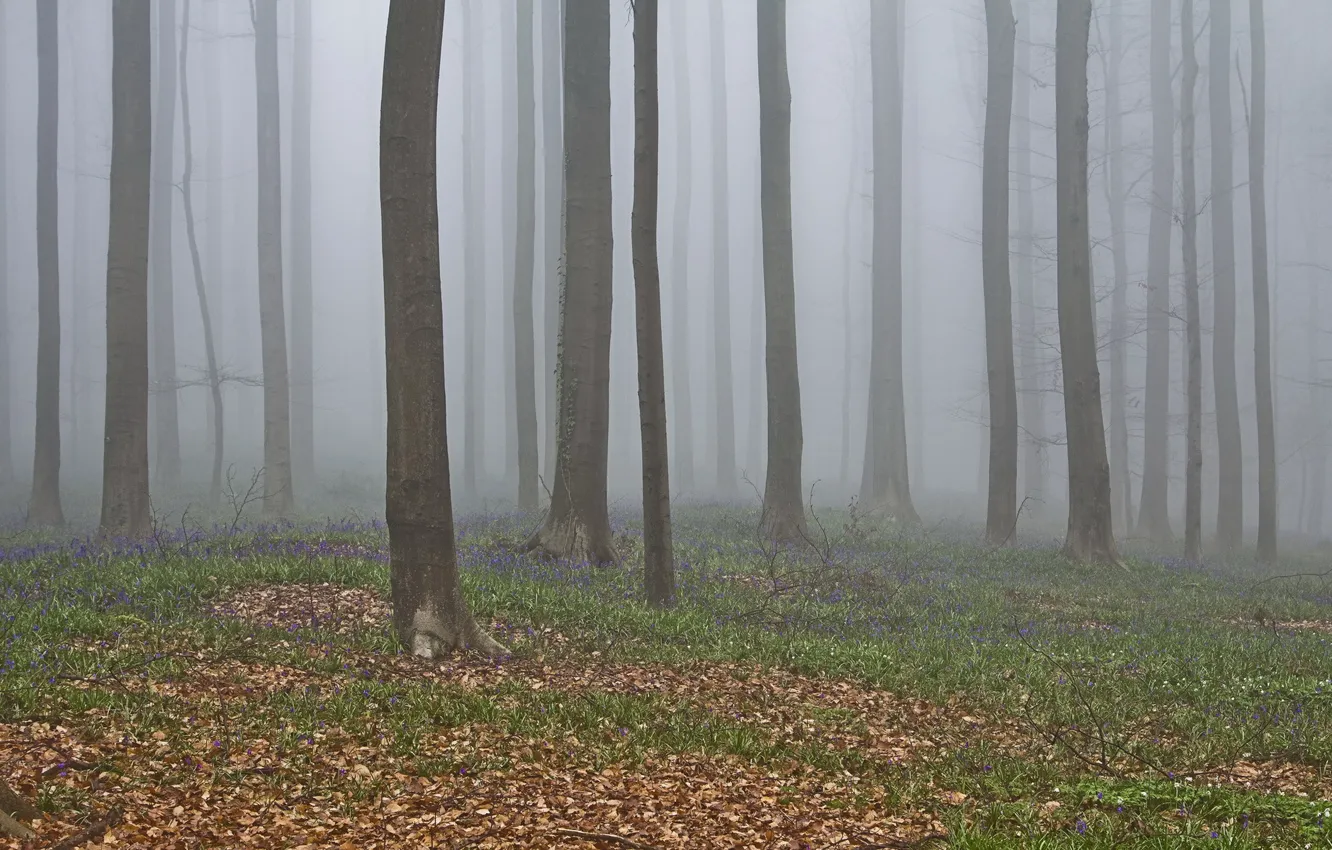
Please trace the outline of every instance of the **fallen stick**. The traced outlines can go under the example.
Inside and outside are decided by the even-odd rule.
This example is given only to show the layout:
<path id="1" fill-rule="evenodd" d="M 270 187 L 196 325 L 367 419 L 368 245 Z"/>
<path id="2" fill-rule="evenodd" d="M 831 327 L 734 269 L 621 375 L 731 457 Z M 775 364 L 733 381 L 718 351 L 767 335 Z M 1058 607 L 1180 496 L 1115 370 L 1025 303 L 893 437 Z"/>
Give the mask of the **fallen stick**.
<path id="1" fill-rule="evenodd" d="M 559 828 L 554 831 L 556 835 L 581 839 L 591 841 L 613 842 L 635 850 L 659 850 L 654 846 L 641 843 L 617 834 L 589 832 L 575 829 Z"/>
<path id="2" fill-rule="evenodd" d="M 54 845 L 51 850 L 74 850 L 86 842 L 100 839 L 106 831 L 119 823 L 122 816 L 121 810 L 117 807 L 112 807 L 101 817 L 93 821 L 89 826 Z"/>

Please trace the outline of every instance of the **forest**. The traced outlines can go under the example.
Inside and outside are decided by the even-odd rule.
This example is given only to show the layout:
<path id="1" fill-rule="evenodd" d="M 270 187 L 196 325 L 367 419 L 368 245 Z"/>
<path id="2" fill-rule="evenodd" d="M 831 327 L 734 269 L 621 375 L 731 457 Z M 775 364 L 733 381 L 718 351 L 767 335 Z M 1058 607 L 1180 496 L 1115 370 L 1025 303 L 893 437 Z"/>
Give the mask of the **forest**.
<path id="1" fill-rule="evenodd" d="M 0 0 L 0 848 L 785 848 L 793 850 L 1332 847 L 1332 349 L 1320 289 L 1332 282 L 1332 2 L 1284 0 Z"/>

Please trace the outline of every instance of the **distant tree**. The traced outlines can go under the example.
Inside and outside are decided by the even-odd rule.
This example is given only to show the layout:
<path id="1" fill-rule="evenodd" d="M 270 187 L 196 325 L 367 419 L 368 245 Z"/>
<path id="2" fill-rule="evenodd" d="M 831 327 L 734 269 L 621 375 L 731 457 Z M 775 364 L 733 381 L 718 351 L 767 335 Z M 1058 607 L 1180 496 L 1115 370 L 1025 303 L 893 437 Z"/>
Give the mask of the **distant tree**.
<path id="1" fill-rule="evenodd" d="M 803 437 L 797 346 L 791 202 L 791 96 L 786 57 L 786 0 L 771 0 L 757 4 L 757 32 L 761 208 L 764 281 L 768 453 L 762 515 L 762 534 L 770 540 L 795 542 L 804 538 L 806 527 L 801 488 Z"/>
<path id="2" fill-rule="evenodd" d="M 632 217 L 632 248 L 634 257 L 640 424 L 641 428 L 644 529 L 645 591 L 649 604 L 660 607 L 673 603 L 674 585 L 663 347 L 657 243 L 657 221 L 659 166 L 658 63 L 658 0 L 636 0 L 634 5 L 635 135 L 634 199 Z"/>
<path id="3" fill-rule="evenodd" d="M 1277 472 L 1272 377 L 1271 309 L 1269 295 L 1268 242 L 1265 184 L 1266 124 L 1266 50 L 1263 0 L 1250 0 L 1251 74 L 1251 105 L 1249 155 L 1249 186 L 1251 206 L 1254 319 L 1255 373 L 1259 466 L 1259 503 L 1257 557 L 1261 563 L 1272 564 L 1277 555 Z"/>
<path id="4" fill-rule="evenodd" d="M 1211 127 L 1211 190 L 1214 297 L 1213 310 L 1212 364 L 1215 389 L 1218 474 L 1217 538 L 1222 550 L 1234 550 L 1243 543 L 1243 461 L 1236 372 L 1236 280 L 1233 154 L 1230 73 L 1231 49 L 1231 0 L 1212 0 L 1210 22 L 1209 112 Z"/>
<path id="5" fill-rule="evenodd" d="M 902 35 L 897 5 L 880 3 L 871 5 L 871 63 L 873 83 L 873 181 L 874 187 L 870 377 L 866 450 L 860 502 L 906 522 L 919 522 L 910 496 L 904 391 L 902 299 L 903 105 Z"/>
<path id="6" fill-rule="evenodd" d="M 1174 202 L 1174 139 L 1175 117 L 1172 82 L 1173 72 L 1171 52 L 1172 0 L 1158 0 L 1151 5 L 1150 63 L 1152 118 L 1152 186 L 1148 254 L 1148 297 L 1146 321 L 1146 382 L 1144 398 L 1144 439 L 1142 484 L 1137 532 L 1158 544 L 1171 540 L 1168 499 L 1169 477 L 1170 309 L 1170 273 Z"/>
<path id="7" fill-rule="evenodd" d="M 206 269 L 210 300 L 210 321 L 215 342 L 215 350 L 219 352 L 224 349 L 227 294 L 227 265 L 234 260 L 226 225 L 228 208 L 235 208 L 233 200 L 227 196 L 228 182 L 223 178 L 226 148 L 229 140 L 228 126 L 224 116 L 222 90 L 229 68 L 223 38 L 204 41 L 209 58 L 203 78 L 203 109 L 207 131 L 202 134 L 206 145 L 206 205 L 203 225 Z M 208 409 L 209 441 L 213 448 L 215 458 L 221 457 L 225 442 L 218 426 L 225 423 L 225 417 L 219 417 L 216 410 Z M 205 32 L 215 33 L 219 31 L 220 11 L 216 2 L 203 3 L 202 28 Z"/>
<path id="8" fill-rule="evenodd" d="M 749 365 L 749 406 L 746 476 L 752 483 L 763 481 L 763 466 L 766 414 L 765 330 L 766 323 L 763 263 L 763 235 L 761 205 L 761 157 L 755 157 L 753 222 L 752 277 L 750 311 L 751 315 Z"/>
<path id="9" fill-rule="evenodd" d="M 1012 537 L 1017 522 L 1018 416 L 1013 341 L 1012 302 L 1010 273 L 1009 218 L 1010 193 L 1009 184 L 1010 135 L 1012 120 L 1016 26 L 1010 0 L 986 0 L 988 59 L 985 135 L 983 156 L 982 227 L 983 276 L 989 407 L 989 459 L 986 540 L 993 545 L 1002 545 Z"/>
<path id="10" fill-rule="evenodd" d="M 671 54 L 674 72 L 675 142 L 675 192 L 673 197 L 670 260 L 672 301 L 671 320 L 671 347 L 673 376 L 675 481 L 686 492 L 694 490 L 693 420 L 690 381 L 690 364 L 694 343 L 689 334 L 689 263 L 693 173 L 691 116 L 689 38 L 684 0 L 669 3 L 674 44 Z"/>
<path id="11" fill-rule="evenodd" d="M 1185 301 L 1186 305 L 1187 389 L 1185 528 L 1185 558 L 1193 562 L 1201 559 L 1202 530 L 1201 526 L 1203 453 L 1202 446 L 1202 344 L 1197 237 L 1198 210 L 1196 196 L 1195 88 L 1199 72 L 1194 43 L 1193 0 L 1181 0 L 1181 38 L 1183 61 L 1181 99 L 1181 160 L 1182 182 L 1181 211 Z"/>
<path id="12" fill-rule="evenodd" d="M 290 157 L 292 172 L 290 180 L 291 202 L 290 216 L 291 272 L 291 429 L 293 480 L 303 487 L 310 487 L 315 473 L 314 339 L 313 321 L 314 301 L 312 266 L 312 53 L 312 0 L 294 0 L 291 131 L 292 135 Z"/>
<path id="13" fill-rule="evenodd" d="M 1069 476 L 1069 512 L 1065 554 L 1080 560 L 1116 561 L 1118 557 L 1113 534 L 1109 465 L 1106 450 L 1092 301 L 1088 190 L 1088 129 L 1087 59 L 1092 0 L 1064 0 L 1058 5 L 1056 29 L 1056 138 L 1058 230 L 1058 307 Z"/>
<path id="14" fill-rule="evenodd" d="M 493 657 L 507 651 L 476 624 L 463 597 L 458 576 L 450 485 L 445 410 L 443 327 L 440 275 L 436 159 L 437 104 L 445 3 L 391 0 L 386 35 L 380 127 L 380 188 L 383 249 L 388 433 L 386 516 L 389 534 L 393 624 L 401 642 L 416 655 L 431 658 L 466 646 Z"/>
<path id="15" fill-rule="evenodd" d="M 138 538 L 150 532 L 150 494 L 148 456 L 148 267 L 153 133 L 151 83 L 152 45 L 150 0 L 120 0 L 113 6 L 112 117 L 109 230 L 106 295 L 107 325 L 106 397 L 103 484 L 100 527 L 105 534 Z"/>
<path id="16" fill-rule="evenodd" d="M 38 334 L 36 376 L 36 407 L 34 467 L 28 517 L 29 525 L 60 526 L 64 523 L 60 494 L 61 437 L 60 432 L 60 354 L 61 346 L 57 161 L 59 100 L 58 3 L 36 0 L 37 46 L 37 128 L 36 210 L 38 313 Z"/>
<path id="17" fill-rule="evenodd" d="M 561 315 L 560 304 L 563 289 L 564 207 L 563 115 L 562 94 L 563 54 L 563 0 L 541 0 L 541 50 L 543 197 L 543 286 L 544 364 L 545 450 L 543 467 L 547 488 L 552 487 L 556 473 L 557 439 L 559 412 L 557 371 Z"/>
<path id="18" fill-rule="evenodd" d="M 564 81 L 567 250 L 560 353 L 560 408 L 557 468 L 550 510 L 541 528 L 530 539 L 529 546 L 559 557 L 603 564 L 614 560 L 607 505 L 610 351 L 612 279 L 612 216 L 610 166 L 610 10 L 605 0 L 566 0 L 564 26 L 566 53 Z"/>
<path id="19" fill-rule="evenodd" d="M 177 55 L 176 0 L 157 0 L 157 48 L 158 56 L 157 103 L 154 111 L 152 231 L 151 236 L 152 265 L 151 270 L 152 348 L 154 431 L 157 482 L 170 489 L 179 485 L 181 473 L 181 456 L 174 314 L 173 238 L 175 191 L 174 155 L 177 93 L 176 67 Z"/>
<path id="20" fill-rule="evenodd" d="M 534 36 L 535 0 L 517 0 L 516 44 L 517 126 L 516 194 L 517 198 L 513 300 L 514 375 L 518 473 L 518 507 L 525 511 L 535 511 L 539 500 L 534 307 L 536 212 L 535 72 L 533 57 L 536 47 Z"/>
<path id="21" fill-rule="evenodd" d="M 8 238 L 7 119 L 8 96 L 7 81 L 7 52 L 5 39 L 0 38 L 0 488 L 6 488 L 12 485 L 15 475 L 13 463 L 12 428 L 12 351 L 9 313 Z M 4 19 L 4 7 L 0 5 L 0 32 L 8 32 Z"/>
<path id="22" fill-rule="evenodd" d="M 487 283 L 486 244 L 486 144 L 483 119 L 486 90 L 481 48 L 485 41 L 473 17 L 477 11 L 474 0 L 461 0 L 461 20 L 463 101 L 462 151 L 463 155 L 464 267 L 464 415 L 463 484 L 464 496 L 476 496 L 479 467 L 484 467 L 486 439 L 484 402 L 482 388 L 485 372 L 484 320 Z"/>
<path id="23" fill-rule="evenodd" d="M 518 226 L 518 63 L 517 0 L 505 0 L 500 6 L 500 55 L 501 119 L 500 123 L 501 155 L 501 251 L 503 285 L 502 358 L 501 384 L 510 383 L 503 397 L 504 426 L 503 454 L 505 461 L 502 477 L 506 487 L 518 485 L 518 432 L 516 386 L 516 354 L 517 340 L 514 321 Z M 530 40 L 526 60 L 532 60 Z"/>
<path id="24" fill-rule="evenodd" d="M 264 410 L 264 511 L 271 516 L 288 516 L 294 509 L 291 451 L 290 404 L 283 281 L 280 117 L 276 4 L 261 2 L 254 5 L 258 201 L 257 218 L 258 265 Z"/>
<path id="25" fill-rule="evenodd" d="M 713 229 L 712 258 L 713 307 L 712 318 L 714 365 L 713 370 L 714 411 L 716 415 L 717 465 L 717 493 L 731 500 L 737 495 L 733 362 L 731 331 L 730 235 L 727 80 L 725 48 L 724 0 L 708 0 L 711 82 L 712 176 L 711 180 Z"/>
<path id="26" fill-rule="evenodd" d="M 1016 256 L 1014 263 L 1020 346 L 1022 459 L 1023 493 L 1032 500 L 1028 512 L 1039 512 L 1045 493 L 1045 471 L 1041 450 L 1045 435 L 1041 353 L 1041 344 L 1037 336 L 1034 258 L 1036 254 L 1032 169 L 1031 111 L 1032 69 L 1032 32 L 1029 0 L 1017 0 L 1015 10 L 1019 29 L 1015 59 L 1016 79 L 1014 94 L 1014 168 L 1017 232 Z"/>

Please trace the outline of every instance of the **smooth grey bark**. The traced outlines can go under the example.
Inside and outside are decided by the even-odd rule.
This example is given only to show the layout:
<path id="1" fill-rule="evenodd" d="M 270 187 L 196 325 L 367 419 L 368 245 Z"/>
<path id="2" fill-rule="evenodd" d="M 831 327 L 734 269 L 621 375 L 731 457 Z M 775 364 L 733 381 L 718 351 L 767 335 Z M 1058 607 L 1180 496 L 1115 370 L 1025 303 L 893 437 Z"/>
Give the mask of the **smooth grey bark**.
<path id="1" fill-rule="evenodd" d="M 14 480 L 12 418 L 12 350 L 8 303 L 10 282 L 8 271 L 8 196 L 7 151 L 8 120 L 7 57 L 6 40 L 0 37 L 0 488 L 11 486 Z M 4 10 L 0 7 L 0 31 L 4 30 Z"/>
<path id="2" fill-rule="evenodd" d="M 1324 432 L 1328 412 L 1327 389 L 1323 376 L 1321 351 L 1323 334 L 1319 325 L 1321 313 L 1320 281 L 1314 279 L 1309 281 L 1306 332 L 1306 346 L 1308 350 L 1307 380 L 1310 390 L 1308 402 L 1308 448 L 1303 461 L 1307 483 L 1306 492 L 1302 494 L 1301 518 L 1305 532 L 1317 540 L 1323 537 L 1327 468 L 1327 450 Z M 1312 223 L 1306 229 L 1307 246 L 1306 251 L 1309 261 L 1316 264 L 1320 251 L 1320 229 Z"/>
<path id="3" fill-rule="evenodd" d="M 31 496 L 27 520 L 31 526 L 60 526 L 65 523 L 60 495 L 61 440 L 60 427 L 60 354 L 61 346 L 57 167 L 59 75 L 58 3 L 47 0 L 36 0 L 37 45 L 37 125 L 36 214 L 38 311 L 38 334 L 36 372 L 35 440 Z"/>
<path id="4" fill-rule="evenodd" d="M 761 203 L 761 158 L 756 156 L 755 162 L 752 270 L 749 376 L 749 412 L 746 471 L 745 476 L 754 487 L 761 487 L 764 479 L 763 460 L 765 452 L 766 402 L 765 339 L 765 310 L 763 262 L 763 237 Z"/>
<path id="5" fill-rule="evenodd" d="M 1199 72 L 1194 43 L 1193 0 L 1181 0 L 1181 38 L 1183 57 L 1183 70 L 1181 96 L 1181 147 L 1182 195 L 1181 200 L 1182 250 L 1186 320 L 1187 368 L 1186 478 L 1185 505 L 1184 552 L 1187 561 L 1201 561 L 1202 531 L 1202 482 L 1203 460 L 1202 435 L 1202 339 L 1197 237 L 1195 91 Z"/>
<path id="6" fill-rule="evenodd" d="M 1171 248 L 1174 211 L 1174 138 L 1175 114 L 1172 81 L 1172 0 L 1158 0 L 1151 5 L 1150 60 L 1152 120 L 1152 189 L 1148 244 L 1148 295 L 1146 321 L 1146 366 L 1144 404 L 1143 472 L 1137 532 L 1152 542 L 1163 544 L 1172 540 L 1169 515 L 1170 284 Z"/>
<path id="7" fill-rule="evenodd" d="M 1251 76 L 1251 97 L 1249 147 L 1249 187 L 1251 204 L 1256 405 L 1259 465 L 1257 558 L 1260 563 L 1273 564 L 1277 556 L 1277 472 L 1272 377 L 1271 315 L 1268 280 L 1268 247 L 1265 166 L 1266 144 L 1266 44 L 1263 0 L 1250 0 Z"/>
<path id="8" fill-rule="evenodd" d="M 536 48 L 534 37 L 535 0 L 517 0 L 516 41 L 516 77 L 517 95 L 516 126 L 516 223 L 512 322 L 514 346 L 514 390 L 516 427 L 517 481 L 517 501 L 520 511 L 535 511 L 539 500 L 534 307 L 536 213 L 535 70 L 533 58 Z"/>
<path id="9" fill-rule="evenodd" d="M 762 535 L 771 541 L 792 542 L 803 540 L 807 532 L 801 488 L 803 433 L 797 347 L 791 196 L 791 93 L 787 67 L 786 0 L 770 0 L 757 4 L 757 33 L 761 208 L 763 250 L 767 409 L 767 457 L 761 528 Z"/>
<path id="10" fill-rule="evenodd" d="M 542 0 L 541 13 L 542 108 L 543 210 L 543 255 L 544 392 L 545 426 L 543 474 L 548 494 L 555 480 L 559 421 L 558 354 L 564 272 L 564 182 L 562 89 L 563 47 L 563 0 Z"/>
<path id="11" fill-rule="evenodd" d="M 485 294 L 487 289 L 485 176 L 486 172 L 486 142 L 484 138 L 484 105 L 487 97 L 481 47 L 485 42 L 481 35 L 473 0 L 461 0 L 463 114 L 462 123 L 464 250 L 464 401 L 463 489 L 465 497 L 477 495 L 478 469 L 484 466 L 486 440 L 484 400 L 482 393 L 485 365 L 483 328 L 485 317 Z"/>
<path id="12" fill-rule="evenodd" d="M 1116 501 L 1116 516 L 1120 517 L 1119 526 L 1124 533 L 1131 534 L 1134 515 L 1130 471 L 1127 417 L 1128 398 L 1127 385 L 1127 316 L 1128 276 L 1127 233 L 1123 168 L 1123 119 L 1120 88 L 1123 51 L 1123 15 L 1122 0 L 1112 0 L 1108 10 L 1109 43 L 1107 64 L 1105 137 L 1108 170 L 1106 188 L 1111 226 L 1111 244 L 1114 282 L 1111 297 L 1110 334 L 1110 390 L 1109 394 L 1110 432 L 1111 492 Z"/>
<path id="13" fill-rule="evenodd" d="M 635 285 L 635 298 L 644 523 L 644 591 L 649 604 L 659 608 L 673 603 L 675 592 L 670 506 L 669 468 L 659 270 L 657 256 L 659 159 L 658 0 L 636 0 L 634 9 L 635 132 L 634 194 L 631 226 Z"/>
<path id="14" fill-rule="evenodd" d="M 506 0 L 500 5 L 501 73 L 501 233 L 504 316 L 513 317 L 515 308 L 518 223 L 518 79 L 517 6 L 515 0 Z M 503 357 L 500 384 L 513 391 L 504 393 L 504 482 L 506 487 L 518 485 L 518 430 L 516 384 L 516 347 L 515 324 L 511 319 L 502 323 Z"/>
<path id="15" fill-rule="evenodd" d="M 694 473 L 693 422 L 690 379 L 692 341 L 689 334 L 689 232 L 692 207 L 692 185 L 693 177 L 690 85 L 689 80 L 689 38 L 683 0 L 670 3 L 672 36 L 675 48 L 671 51 L 674 76 L 675 139 L 675 187 L 673 200 L 670 256 L 672 377 L 674 408 L 673 423 L 674 433 L 675 483 L 685 492 L 693 491 L 695 484 Z"/>
<path id="16" fill-rule="evenodd" d="M 151 234 L 151 281 L 153 396 L 155 455 L 155 476 L 158 483 L 168 488 L 178 487 L 181 474 L 181 456 L 174 316 L 173 245 L 175 188 L 174 155 L 177 91 L 176 69 L 177 51 L 176 0 L 157 0 L 157 50 L 158 58 L 157 103 L 154 112 L 152 229 Z"/>
<path id="17" fill-rule="evenodd" d="M 841 298 L 844 324 L 842 338 L 843 343 L 841 425 L 839 483 L 848 487 L 851 449 L 851 429 L 854 355 L 855 351 L 853 327 L 857 320 L 852 308 L 852 295 L 859 256 L 853 248 L 853 214 L 856 200 L 859 194 L 857 182 L 862 166 L 860 159 L 861 138 L 853 110 L 852 135 L 847 165 L 847 182 L 843 213 L 842 269 L 843 275 Z"/>
<path id="18" fill-rule="evenodd" d="M 290 399 L 283 282 L 280 117 L 277 46 L 276 4 L 259 2 L 255 7 L 255 62 L 258 206 L 257 211 L 257 235 L 264 415 L 264 512 L 271 516 L 289 516 L 294 509 L 290 434 Z"/>
<path id="19" fill-rule="evenodd" d="M 211 308 L 210 320 L 213 330 L 216 352 L 220 352 L 225 335 L 223 320 L 225 313 L 226 270 L 230 257 L 226 247 L 226 233 L 225 224 L 227 204 L 224 174 L 225 149 L 229 135 L 224 118 L 221 85 L 227 74 L 227 64 L 224 59 L 223 39 L 215 38 L 206 42 L 210 59 L 203 82 L 206 152 L 205 170 L 207 175 L 204 231 L 205 261 Z M 222 455 L 225 444 L 224 431 L 225 418 L 212 409 L 213 403 L 211 393 L 207 415 L 209 426 L 208 439 L 216 457 Z M 211 33 L 219 32 L 219 3 L 208 2 L 203 5 L 204 32 Z M 225 388 L 220 388 L 221 396 L 225 399 Z"/>
<path id="20" fill-rule="evenodd" d="M 1016 24 L 1009 0 L 986 0 L 988 59 L 985 130 L 983 158 L 982 219 L 983 280 L 989 409 L 988 486 L 986 540 L 990 545 L 1003 545 L 1012 538 L 1017 524 L 1018 414 L 1013 342 L 1012 301 L 1010 272 L 1009 217 L 1010 195 L 1009 176 L 1016 31 Z"/>
<path id="21" fill-rule="evenodd" d="M 150 0 L 119 0 L 113 5 L 112 116 L 108 250 L 106 289 L 106 364 L 105 429 L 100 530 L 107 535 L 138 538 L 151 531 L 148 430 L 149 385 L 148 364 L 148 270 L 153 133 L 151 81 L 152 45 Z M 163 57 L 167 62 L 175 58 L 174 52 Z"/>
<path id="22" fill-rule="evenodd" d="M 312 272 L 312 39 L 312 0 L 293 0 L 294 25 L 292 79 L 291 147 L 290 151 L 291 177 L 290 241 L 292 253 L 290 261 L 291 283 L 291 432 L 293 479 L 300 486 L 311 487 L 315 473 L 314 420 L 314 298 Z"/>
<path id="23" fill-rule="evenodd" d="M 614 562 L 607 501 L 611 316 L 612 312 L 612 218 L 610 129 L 610 11 L 604 0 L 566 0 L 564 26 L 566 50 L 564 68 L 564 139 L 566 179 L 567 275 L 563 292 L 559 359 L 560 407 L 557 470 L 550 511 L 527 545 L 553 556 L 594 563 Z"/>
<path id="24" fill-rule="evenodd" d="M 1236 550 L 1243 542 L 1243 460 L 1236 371 L 1236 280 L 1233 154 L 1230 72 L 1231 42 L 1231 0 L 1211 0 L 1210 33 L 1209 110 L 1211 133 L 1211 189 L 1213 268 L 1213 291 L 1212 368 L 1215 387 L 1218 482 L 1217 540 L 1223 550 Z"/>
<path id="25" fill-rule="evenodd" d="M 723 0 L 708 0 L 711 58 L 712 202 L 713 226 L 712 262 L 713 304 L 712 323 L 714 364 L 713 373 L 714 411 L 716 415 L 717 464 L 716 475 L 717 493 L 727 500 L 737 496 L 733 361 L 731 331 L 730 230 L 727 84 Z"/>
<path id="26" fill-rule="evenodd" d="M 919 522 L 910 494 L 905 411 L 902 308 L 902 214 L 903 88 L 901 54 L 902 46 L 898 8 L 877 3 L 871 7 L 871 62 L 873 85 L 873 282 L 872 287 L 869 398 L 865 462 L 859 502 L 903 522 Z"/>
<path id="27" fill-rule="evenodd" d="M 447 446 L 436 158 L 436 132 L 439 70 L 443 33 L 444 2 L 422 3 L 417 0 L 391 0 L 386 35 L 380 130 L 380 191 L 384 277 L 387 411 L 388 417 L 386 519 L 389 532 L 391 587 L 394 626 L 402 643 L 416 655 L 430 658 L 468 647 L 494 657 L 508 652 L 476 624 L 462 595 L 457 567 Z"/>
<path id="28" fill-rule="evenodd" d="M 1022 474 L 1024 499 L 1031 499 L 1029 511 L 1039 513 L 1045 497 L 1045 469 L 1041 451 L 1045 436 L 1045 418 L 1041 372 L 1041 348 L 1037 335 L 1037 301 L 1034 262 L 1036 252 L 1032 168 L 1031 110 L 1032 68 L 1032 32 L 1029 0 L 1018 0 L 1016 7 L 1018 31 L 1015 59 L 1016 79 L 1014 94 L 1014 167 L 1017 222 L 1017 238 L 1015 264 L 1021 379 L 1020 418 L 1022 435 Z"/>
<path id="29" fill-rule="evenodd" d="M 1092 11 L 1092 0 L 1063 0 L 1058 7 L 1056 29 L 1056 137 L 1058 232 L 1058 308 L 1061 360 L 1063 370 L 1069 478 L 1069 512 L 1064 554 L 1079 560 L 1118 561 L 1113 533 L 1110 474 L 1105 442 L 1092 296 L 1088 188 L 1088 103 L 1087 80 L 1088 41 Z"/>
<path id="30" fill-rule="evenodd" d="M 215 505 L 221 502 L 225 439 L 224 416 L 225 409 L 222 393 L 222 379 L 219 367 L 213 324 L 196 226 L 193 185 L 194 171 L 193 140 L 190 106 L 188 65 L 191 0 L 183 0 L 182 31 L 179 55 L 179 73 L 184 164 L 182 175 L 182 193 L 188 243 L 203 335 L 207 372 L 206 377 L 210 400 L 208 411 L 211 418 L 210 430 L 213 435 L 213 454 L 210 475 L 209 500 Z"/>

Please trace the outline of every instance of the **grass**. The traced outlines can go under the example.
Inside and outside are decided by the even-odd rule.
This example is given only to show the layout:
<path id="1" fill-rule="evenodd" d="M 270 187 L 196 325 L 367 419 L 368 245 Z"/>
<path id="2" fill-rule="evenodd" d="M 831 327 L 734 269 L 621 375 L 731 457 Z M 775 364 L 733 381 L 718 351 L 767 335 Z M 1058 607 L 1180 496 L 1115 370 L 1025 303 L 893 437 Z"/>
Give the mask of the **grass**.
<path id="1" fill-rule="evenodd" d="M 533 560 L 516 547 L 531 519 L 504 515 L 464 518 L 459 525 L 464 587 L 478 617 L 496 625 L 515 656 L 499 664 L 459 659 L 439 667 L 401 655 L 379 612 L 388 586 L 384 527 L 361 521 L 163 532 L 143 545 L 13 537 L 0 570 L 0 735 L 14 746 L 0 768 L 49 812 L 51 835 L 69 833 L 114 805 L 125 809 L 127 834 L 156 828 L 155 847 L 202 834 L 189 812 L 213 798 L 229 830 L 268 830 L 271 846 L 333 846 L 356 834 L 355 846 L 386 846 L 429 820 L 429 847 L 463 840 L 577 846 L 556 827 L 620 832 L 652 846 L 780 846 L 869 846 L 889 835 L 956 847 L 1332 847 L 1332 651 L 1329 589 L 1315 566 L 1293 561 L 1275 575 L 1238 563 L 1194 565 L 1143 554 L 1116 570 L 1070 563 L 1040 544 L 987 552 L 967 529 L 906 530 L 875 526 L 853 512 L 822 512 L 811 548 L 774 551 L 756 543 L 752 512 L 695 507 L 677 515 L 678 606 L 662 613 L 641 604 L 641 540 L 632 519 L 615 523 L 624 565 L 610 569 Z M 597 809 L 597 800 L 689 797 L 668 811 Z M 276 818 L 274 805 L 308 809 L 306 820 Z M 33 768 L 54 770 L 34 788 Z"/>

